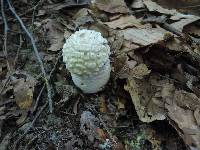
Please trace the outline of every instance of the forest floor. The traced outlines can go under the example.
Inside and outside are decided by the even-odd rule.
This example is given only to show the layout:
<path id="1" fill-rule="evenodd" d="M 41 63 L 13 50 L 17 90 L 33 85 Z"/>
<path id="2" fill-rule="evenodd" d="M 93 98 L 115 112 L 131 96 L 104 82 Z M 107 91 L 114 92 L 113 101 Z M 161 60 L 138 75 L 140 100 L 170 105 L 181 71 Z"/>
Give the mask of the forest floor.
<path id="1" fill-rule="evenodd" d="M 1 0 L 0 35 L 0 150 L 106 150 L 200 150 L 200 40 L 200 3 L 196 0 L 190 1 L 180 0 L 176 1 L 168 0 L 69 0 Z M 85 94 L 75 86 L 62 58 L 62 48 L 65 41 L 70 35 L 81 29 L 88 29 L 100 32 L 103 37 L 107 39 L 111 50 L 110 58 L 112 69 L 110 79 L 103 91 L 93 94 Z"/>

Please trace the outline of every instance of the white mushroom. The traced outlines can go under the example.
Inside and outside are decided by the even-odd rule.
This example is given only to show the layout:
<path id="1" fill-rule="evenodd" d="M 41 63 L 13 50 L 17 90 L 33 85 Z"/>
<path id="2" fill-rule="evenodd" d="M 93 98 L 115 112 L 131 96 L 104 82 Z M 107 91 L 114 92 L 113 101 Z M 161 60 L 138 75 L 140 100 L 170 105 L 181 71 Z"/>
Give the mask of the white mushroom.
<path id="1" fill-rule="evenodd" d="M 71 73 L 72 79 L 75 85 L 81 89 L 84 93 L 95 93 L 101 90 L 105 85 L 108 81 L 110 77 L 110 72 L 111 70 L 109 57 L 110 53 L 110 48 L 106 39 L 102 37 L 100 32 L 97 32 L 93 30 L 88 30 L 85 29 L 77 31 L 69 37 L 63 47 L 63 60 L 66 64 L 66 66 L 70 73 Z"/>

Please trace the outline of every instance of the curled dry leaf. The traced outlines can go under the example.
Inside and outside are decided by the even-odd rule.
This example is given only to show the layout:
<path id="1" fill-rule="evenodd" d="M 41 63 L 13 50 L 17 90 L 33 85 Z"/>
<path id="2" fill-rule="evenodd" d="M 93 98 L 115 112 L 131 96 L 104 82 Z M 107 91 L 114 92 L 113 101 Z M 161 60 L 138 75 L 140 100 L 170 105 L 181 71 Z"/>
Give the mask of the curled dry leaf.
<path id="1" fill-rule="evenodd" d="M 128 7 L 127 7 L 125 2 L 123 1 L 125 0 L 96 0 L 95 4 L 97 8 L 106 12 L 113 13 L 128 13 Z"/>
<path id="2" fill-rule="evenodd" d="M 48 49 L 50 51 L 54 51 L 54 52 L 59 50 L 63 47 L 64 41 L 64 32 L 63 28 L 60 23 L 59 24 L 56 20 L 50 19 L 46 19 L 42 21 L 43 27 L 43 29 L 46 35 L 47 39 L 48 42 L 49 40 L 50 46 Z"/>
<path id="3" fill-rule="evenodd" d="M 140 28 L 144 26 L 141 24 L 139 19 L 136 19 L 136 17 L 132 15 L 128 16 L 123 16 L 116 20 L 109 22 L 104 23 L 110 27 L 110 28 L 115 29 L 120 28 L 118 29 L 123 29 L 129 27 L 135 27 Z"/>

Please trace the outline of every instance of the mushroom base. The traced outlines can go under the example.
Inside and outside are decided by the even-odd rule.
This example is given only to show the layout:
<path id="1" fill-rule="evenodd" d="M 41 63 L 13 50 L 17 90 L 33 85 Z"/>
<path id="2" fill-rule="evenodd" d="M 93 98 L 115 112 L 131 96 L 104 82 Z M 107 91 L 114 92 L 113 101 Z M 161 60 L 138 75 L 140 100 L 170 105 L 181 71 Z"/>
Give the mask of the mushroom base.
<path id="1" fill-rule="evenodd" d="M 101 70 L 93 75 L 89 76 L 79 76 L 75 74 L 71 74 L 72 78 L 73 81 L 75 85 L 79 88 L 85 93 L 96 93 L 102 90 L 108 81 L 110 77 L 111 68 L 110 63 L 109 61 L 108 61 Z"/>

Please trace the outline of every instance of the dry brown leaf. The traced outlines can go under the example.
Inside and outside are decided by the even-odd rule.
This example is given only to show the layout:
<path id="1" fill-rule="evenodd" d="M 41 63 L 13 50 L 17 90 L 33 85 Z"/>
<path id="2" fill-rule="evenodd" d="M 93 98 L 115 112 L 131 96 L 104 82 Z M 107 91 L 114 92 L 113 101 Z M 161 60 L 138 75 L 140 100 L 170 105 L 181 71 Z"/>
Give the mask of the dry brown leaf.
<path id="1" fill-rule="evenodd" d="M 95 3 L 97 8 L 106 12 L 113 13 L 128 13 L 128 7 L 127 7 L 125 2 L 123 1 L 125 0 L 96 0 L 96 2 Z"/>
<path id="2" fill-rule="evenodd" d="M 115 70 L 116 70 L 115 72 L 117 73 L 117 77 L 121 79 L 126 78 L 134 78 L 141 79 L 145 76 L 147 75 L 151 72 L 147 67 L 145 64 L 140 64 L 137 66 L 136 67 L 137 63 L 137 62 L 133 60 L 128 60 L 127 57 L 123 56 L 120 56 L 115 59 L 116 63 L 116 67 Z M 119 62 L 123 64 L 120 64 L 121 65 L 123 66 L 119 66 L 119 63 Z"/>
<path id="3" fill-rule="evenodd" d="M 187 33 L 192 35 L 196 35 L 200 37 L 200 28 L 198 24 L 192 23 L 193 24 L 186 25 L 183 30 L 184 33 Z M 198 23 L 199 23 L 199 22 L 198 21 Z"/>
<path id="4" fill-rule="evenodd" d="M 100 32 L 103 37 L 108 37 L 109 35 L 109 31 L 108 27 L 99 21 L 100 22 L 93 23 L 90 27 L 89 29 L 94 30 L 98 32 Z"/>
<path id="5" fill-rule="evenodd" d="M 128 16 L 121 16 L 119 19 L 109 22 L 104 23 L 110 27 L 110 28 L 115 29 L 120 28 L 118 29 L 123 29 L 129 27 L 135 27 L 140 28 L 144 26 L 141 24 L 139 19 L 136 19 L 136 17 L 132 15 Z"/>
<path id="6" fill-rule="evenodd" d="M 179 21 L 175 22 L 171 24 L 170 25 L 177 30 L 181 32 L 183 31 L 183 29 L 185 26 L 190 24 L 200 19 L 200 17 L 191 15 L 187 15 L 187 17 L 185 17 Z"/>
<path id="7" fill-rule="evenodd" d="M 139 65 L 135 67 L 130 71 L 130 75 L 128 76 L 133 77 L 138 79 L 142 79 L 142 78 L 147 75 L 151 72 L 147 67 L 145 64 L 139 64 Z"/>
<path id="8" fill-rule="evenodd" d="M 50 19 L 46 19 L 42 21 L 43 27 L 43 29 L 47 36 L 46 36 L 47 38 L 47 42 L 48 40 L 50 44 L 50 48 L 49 46 L 48 50 L 53 51 L 58 51 L 63 47 L 64 41 L 64 32 L 63 28 L 60 23 L 59 24 L 56 20 Z"/>
<path id="9" fill-rule="evenodd" d="M 183 132 L 183 135 L 181 132 L 180 134 L 186 143 L 191 146 L 196 146 L 198 149 L 200 146 L 200 128 L 198 124 L 199 120 L 199 112 L 200 104 L 199 106 L 200 101 L 198 97 L 192 93 L 189 93 L 184 91 L 180 91 L 176 90 L 174 93 L 174 87 L 171 83 L 166 80 L 159 80 L 156 76 L 150 78 L 149 81 L 145 80 L 128 79 L 127 84 L 125 88 L 130 94 L 136 110 L 139 117 L 141 121 L 147 122 L 151 122 L 155 120 L 160 120 L 164 119 L 167 114 L 169 118 L 174 121 Z M 164 112 L 166 108 L 168 113 Z M 176 126 L 173 127 L 177 128 Z"/>
<path id="10" fill-rule="evenodd" d="M 182 131 L 184 135 L 180 134 L 187 145 L 194 146 L 200 149 L 200 128 L 196 123 L 193 112 L 191 110 L 182 108 L 176 105 L 178 104 L 174 103 L 172 104 L 174 105 L 166 105 L 167 111 L 168 109 L 168 114 L 169 118 L 173 120 L 178 126 Z"/>
<path id="11" fill-rule="evenodd" d="M 115 20 L 120 18 L 123 14 L 115 14 L 109 17 L 110 22 L 111 21 Z"/>
<path id="12" fill-rule="evenodd" d="M 188 12 L 190 13 L 199 14 L 198 10 L 199 6 L 198 8 L 199 4 L 199 0 L 177 0 L 179 1 L 171 0 L 155 0 L 157 3 L 165 8 L 173 8 L 178 10 L 182 12 L 188 13 Z"/>
<path id="13" fill-rule="evenodd" d="M 161 13 L 162 14 L 173 15 L 177 14 L 177 11 L 174 9 L 168 10 L 170 9 L 166 9 L 162 7 L 156 3 L 150 0 L 143 0 L 144 3 L 148 10 L 152 12 L 152 11 Z"/>
<path id="14" fill-rule="evenodd" d="M 124 38 L 122 37 L 117 37 L 112 43 L 111 48 L 115 54 L 116 53 L 121 49 L 121 48 L 123 44 L 124 40 Z"/>
<path id="15" fill-rule="evenodd" d="M 136 66 L 137 62 L 133 60 L 128 60 L 128 59 L 127 55 L 120 55 L 116 57 L 115 58 L 113 65 L 114 67 L 114 71 L 116 74 L 116 78 L 120 78 L 121 79 L 131 77 L 130 75 L 130 71 Z"/>
<path id="16" fill-rule="evenodd" d="M 182 31 L 184 27 L 185 26 L 200 19 L 200 17 L 192 15 L 188 15 L 182 14 L 178 12 L 174 9 L 166 9 L 162 7 L 156 3 L 150 0 L 144 0 L 144 3 L 146 7 L 147 7 L 149 11 L 159 12 L 159 13 L 168 15 L 172 15 L 170 19 L 173 20 L 181 20 L 176 22 L 175 22 L 170 25 L 179 31 L 182 32 Z"/>
<path id="17" fill-rule="evenodd" d="M 124 98 L 120 97 L 117 99 L 117 106 L 118 110 L 125 110 L 125 106 L 126 100 Z"/>
<path id="18" fill-rule="evenodd" d="M 200 125 L 200 108 L 197 108 L 194 112 L 194 116 L 199 127 Z"/>
<path id="19" fill-rule="evenodd" d="M 106 103 L 105 99 L 105 95 L 104 97 L 103 95 L 99 97 L 99 109 L 101 113 L 107 113 L 108 112 Z"/>
<path id="20" fill-rule="evenodd" d="M 173 38 L 170 40 L 166 41 L 165 45 L 166 43 L 165 47 L 166 46 L 168 49 L 172 50 L 177 51 L 186 51 L 186 48 L 184 43 L 182 42 L 177 38 Z"/>
<path id="21" fill-rule="evenodd" d="M 33 96 L 34 88 L 37 82 L 36 83 L 36 79 L 31 76 L 27 74 L 20 74 L 22 73 L 18 74 L 19 75 L 24 76 L 26 77 L 22 78 L 17 79 L 17 78 L 13 80 L 14 88 L 14 92 L 15 100 L 17 104 L 20 108 L 21 109 L 28 109 L 32 106 L 33 100 Z"/>
<path id="22" fill-rule="evenodd" d="M 169 83 L 168 82 L 167 80 L 153 81 L 156 79 L 149 79 L 149 81 L 145 79 L 140 80 L 131 78 L 130 77 L 127 81 L 127 85 L 124 87 L 130 94 L 132 99 L 133 105 L 134 103 L 135 108 L 140 120 L 144 122 L 151 122 L 155 120 L 164 120 L 165 118 L 165 112 L 163 107 L 162 109 L 162 105 L 165 103 L 162 100 L 162 96 L 158 97 L 157 93 L 160 92 L 161 92 L 163 86 Z M 158 106 L 158 102 L 155 103 L 155 101 L 160 101 Z M 157 85 L 154 85 L 154 81 L 155 83 Z"/>
<path id="23" fill-rule="evenodd" d="M 181 90 L 175 90 L 173 97 L 165 97 L 165 102 L 166 100 L 165 107 L 166 109 L 168 113 L 167 112 L 168 117 L 176 123 L 177 124 L 173 127 L 179 130 L 183 131 L 179 133 L 182 137 L 186 144 L 187 144 L 190 146 L 194 146 L 198 148 L 200 148 L 200 128 L 198 124 L 199 120 L 199 117 L 200 100 L 195 94 L 191 93 Z"/>
<path id="24" fill-rule="evenodd" d="M 131 5 L 132 8 L 136 9 L 140 8 L 144 8 L 145 7 L 143 1 L 144 0 L 134 0 L 132 4 Z"/>
<path id="25" fill-rule="evenodd" d="M 145 46 L 157 43 L 158 42 L 164 40 L 165 34 L 168 34 L 169 32 L 163 29 L 158 27 L 159 28 L 146 28 L 140 29 L 134 28 L 130 28 L 120 31 L 119 32 L 120 35 L 125 37 L 123 38 L 134 43 L 138 44 L 142 46 Z"/>
<path id="26" fill-rule="evenodd" d="M 87 23 L 93 23 L 94 21 L 90 14 L 91 12 L 91 10 L 86 8 L 83 8 L 79 10 L 73 17 L 74 21 L 75 19 L 74 23 L 75 23 L 77 27 L 84 25 Z"/>

